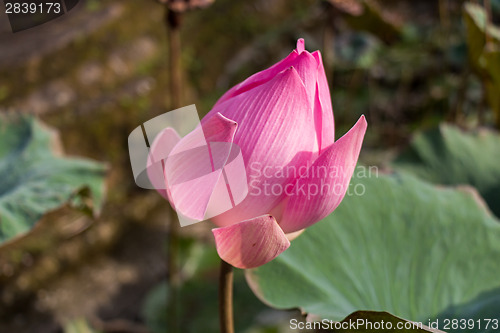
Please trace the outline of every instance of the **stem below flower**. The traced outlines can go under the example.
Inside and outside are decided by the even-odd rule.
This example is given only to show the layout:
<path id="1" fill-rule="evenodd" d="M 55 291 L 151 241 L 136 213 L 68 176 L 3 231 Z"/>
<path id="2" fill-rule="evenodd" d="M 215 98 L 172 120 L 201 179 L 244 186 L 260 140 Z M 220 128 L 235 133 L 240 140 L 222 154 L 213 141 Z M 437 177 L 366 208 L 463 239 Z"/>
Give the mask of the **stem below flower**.
<path id="1" fill-rule="evenodd" d="M 180 274 L 177 260 L 178 256 L 178 241 L 179 237 L 178 232 L 178 220 L 175 211 L 170 206 L 170 227 L 168 236 L 167 269 L 167 280 L 170 289 L 169 300 L 169 311 L 168 315 L 169 323 L 169 332 L 176 333 L 180 333 L 178 314 L 178 295 L 180 284 Z"/>
<path id="2" fill-rule="evenodd" d="M 233 266 L 229 264 L 223 260 L 221 260 L 220 272 L 219 281 L 219 314 L 221 333 L 234 333 L 233 310 Z"/>

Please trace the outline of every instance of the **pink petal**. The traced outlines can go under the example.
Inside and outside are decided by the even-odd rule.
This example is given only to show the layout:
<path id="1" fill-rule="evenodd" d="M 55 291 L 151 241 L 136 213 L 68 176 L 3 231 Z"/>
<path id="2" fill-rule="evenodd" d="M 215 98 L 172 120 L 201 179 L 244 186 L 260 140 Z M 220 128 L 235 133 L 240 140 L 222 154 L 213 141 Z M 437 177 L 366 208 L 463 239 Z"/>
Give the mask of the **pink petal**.
<path id="1" fill-rule="evenodd" d="M 318 71 L 315 98 L 315 120 L 318 137 L 319 147 L 319 151 L 320 153 L 326 148 L 333 144 L 335 135 L 334 130 L 334 119 L 332 107 L 332 103 L 328 83 L 323 64 L 321 54 L 318 50 L 312 53 L 318 64 Z"/>
<path id="2" fill-rule="evenodd" d="M 150 148 L 150 151 L 148 156 L 147 171 L 148 176 L 151 183 L 154 187 L 164 198 L 168 199 L 166 179 L 164 173 L 164 163 L 171 151 L 180 140 L 180 138 L 176 131 L 172 128 L 166 128 L 158 134 Z"/>
<path id="3" fill-rule="evenodd" d="M 231 207 L 230 197 L 220 197 L 226 188 L 222 175 L 222 171 L 229 157 L 235 132 L 237 127 L 237 123 L 217 113 L 205 121 L 202 127 L 198 127 L 181 140 L 173 149 L 165 163 L 165 172 L 168 184 L 169 196 L 178 213 L 190 220 L 199 221 L 204 220 L 210 203 L 220 206 Z M 215 191 L 217 198 L 212 199 Z M 227 204 L 221 206 L 221 200 Z"/>
<path id="4" fill-rule="evenodd" d="M 292 51 L 288 56 L 272 66 L 267 69 L 257 73 L 251 76 L 242 82 L 233 87 L 229 90 L 216 102 L 215 107 L 231 98 L 236 96 L 242 93 L 250 90 L 273 79 L 277 74 L 281 72 L 287 68 L 293 66 L 294 60 L 298 55 L 296 51 Z"/>
<path id="5" fill-rule="evenodd" d="M 365 118 L 363 115 L 350 131 L 324 151 L 297 183 L 294 189 L 288 192 L 290 196 L 283 212 L 283 216 L 279 219 L 281 228 L 287 233 L 291 233 L 307 227 L 326 217 L 336 209 L 344 197 L 357 162 L 367 125 Z"/>
<path id="6" fill-rule="evenodd" d="M 317 143 L 315 135 L 313 114 L 303 82 L 295 68 L 288 68 L 270 81 L 235 97 L 215 107 L 207 116 L 215 112 L 219 112 L 239 123 L 239 127 L 233 142 L 241 148 L 249 184 L 249 193 L 243 201 L 233 209 L 213 219 L 218 226 L 225 226 L 266 214 L 285 197 L 284 191 L 273 192 L 269 189 L 274 188 L 279 190 L 296 181 L 296 175 L 290 174 L 279 177 L 273 176 L 277 171 L 288 166 L 297 169 L 301 167 L 305 167 L 313 162 L 313 151 Z M 266 192 L 264 181 L 270 186 Z M 264 166 L 269 173 L 264 173 Z"/>
<path id="7" fill-rule="evenodd" d="M 288 248 L 291 245 L 289 241 L 275 219 L 269 215 L 265 215 L 252 219 L 237 223 L 227 227 L 213 229 L 218 255 L 225 261 L 235 267 L 246 269 L 260 266 L 272 260 Z"/>
<path id="8" fill-rule="evenodd" d="M 224 102 L 229 99 L 254 88 L 271 80 L 278 74 L 287 68 L 296 65 L 296 60 L 298 56 L 304 53 L 304 39 L 300 38 L 297 42 L 297 46 L 296 50 L 292 51 L 287 57 L 265 70 L 257 73 L 251 76 L 244 81 L 240 83 L 233 87 L 229 90 L 219 99 L 215 105 L 216 106 Z M 310 53 L 306 51 L 305 53 L 310 56 Z"/>
<path id="9" fill-rule="evenodd" d="M 318 77 L 318 64 L 316 59 L 308 52 L 302 52 L 295 60 L 293 66 L 297 71 L 306 89 L 308 96 L 310 100 L 310 105 L 314 105 L 315 99 L 316 89 Z"/>
<path id="10" fill-rule="evenodd" d="M 234 121 L 226 117 L 219 113 L 218 113 L 211 117 L 209 122 L 202 126 L 204 135 L 207 143 L 210 142 L 232 142 L 238 124 Z"/>

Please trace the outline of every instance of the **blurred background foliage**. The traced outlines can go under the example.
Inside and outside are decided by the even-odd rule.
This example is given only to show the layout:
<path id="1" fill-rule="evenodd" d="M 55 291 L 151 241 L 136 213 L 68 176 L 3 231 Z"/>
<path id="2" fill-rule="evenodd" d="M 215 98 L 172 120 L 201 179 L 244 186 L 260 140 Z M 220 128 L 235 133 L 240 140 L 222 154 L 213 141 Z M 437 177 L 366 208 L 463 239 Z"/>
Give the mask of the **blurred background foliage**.
<path id="1" fill-rule="evenodd" d="M 170 326 L 182 327 L 182 332 L 218 332 L 216 291 L 218 258 L 215 252 L 208 222 L 180 229 L 179 260 L 181 285 L 173 302 L 167 281 L 167 237 L 172 215 L 168 205 L 157 193 L 140 189 L 134 184 L 128 157 L 127 138 L 129 133 L 143 122 L 174 108 L 169 62 L 172 51 L 166 24 L 165 5 L 154 1 L 112 0 L 82 0 L 76 9 L 55 21 L 14 35 L 5 29 L 7 22 L 0 21 L 0 241 L 0 332 L 163 332 Z M 181 105 L 196 104 L 201 117 L 229 87 L 286 56 L 294 48 L 297 38 L 305 37 L 307 50 L 321 49 L 331 89 L 337 136 L 344 134 L 361 114 L 366 114 L 369 126 L 360 161 L 386 170 L 397 169 L 438 185 L 468 185 L 476 187 L 489 209 L 499 217 L 500 121 L 500 1 L 404 0 L 304 0 L 242 1 L 217 0 L 209 7 L 177 14 L 181 46 Z M 235 308 L 237 332 L 287 332 L 289 318 L 304 319 L 299 311 L 274 310 L 257 299 L 247 285 L 242 272 L 237 272 L 235 286 Z M 60 148 L 50 146 L 48 137 L 58 131 Z M 170 322 L 170 313 L 176 313 L 177 323 Z M 439 217 L 451 217 L 443 207 Z M 19 204 L 16 193 L 27 199 Z"/>

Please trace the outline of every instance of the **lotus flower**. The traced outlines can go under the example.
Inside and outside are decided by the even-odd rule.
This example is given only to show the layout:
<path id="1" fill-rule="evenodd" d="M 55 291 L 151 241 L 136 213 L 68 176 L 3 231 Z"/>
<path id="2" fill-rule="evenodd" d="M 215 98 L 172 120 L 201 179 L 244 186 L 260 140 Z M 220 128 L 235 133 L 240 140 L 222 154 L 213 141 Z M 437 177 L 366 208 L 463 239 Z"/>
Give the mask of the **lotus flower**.
<path id="1" fill-rule="evenodd" d="M 310 53 L 304 49 L 304 39 L 299 39 L 295 50 L 284 59 L 264 71 L 255 74 L 225 93 L 201 122 L 201 127 L 177 142 L 171 153 L 181 157 L 171 159 L 165 169 L 172 174 L 169 181 L 180 179 L 189 180 L 174 200 L 168 186 L 165 195 L 179 213 L 202 220 L 205 213 L 216 200 L 213 195 L 224 181 L 223 172 L 214 172 L 226 163 L 232 147 L 239 147 L 243 157 L 248 193 L 240 203 L 211 219 L 219 228 L 213 229 L 218 254 L 225 261 L 238 268 L 253 268 L 271 261 L 290 246 L 289 237 L 324 218 L 335 210 L 344 197 L 357 161 L 367 125 L 363 115 L 350 131 L 338 140 L 334 141 L 334 121 L 330 95 L 320 52 Z M 195 139 L 202 132 L 207 143 L 227 143 L 216 153 L 209 150 L 212 170 L 201 170 L 201 156 L 206 154 L 178 154 L 199 146 Z M 213 176 L 197 182 L 193 176 L 211 172 Z M 167 130 L 165 136 L 173 137 L 171 131 Z"/>

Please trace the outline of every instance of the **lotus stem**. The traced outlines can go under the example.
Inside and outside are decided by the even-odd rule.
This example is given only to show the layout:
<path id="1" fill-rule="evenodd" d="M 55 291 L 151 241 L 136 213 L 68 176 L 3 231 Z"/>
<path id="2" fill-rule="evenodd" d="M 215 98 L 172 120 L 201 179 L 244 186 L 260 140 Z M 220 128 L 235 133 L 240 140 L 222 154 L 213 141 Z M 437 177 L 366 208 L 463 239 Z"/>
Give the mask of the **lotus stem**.
<path id="1" fill-rule="evenodd" d="M 233 308 L 233 266 L 229 264 L 223 260 L 221 260 L 219 282 L 219 314 L 221 333 L 234 333 Z"/>
<path id="2" fill-rule="evenodd" d="M 179 327 L 178 295 L 178 291 L 180 284 L 180 277 L 177 259 L 178 255 L 178 228 L 177 224 L 178 222 L 176 214 L 173 208 L 170 208 L 170 221 L 168 239 L 167 262 L 167 280 L 169 288 L 168 317 L 168 322 L 169 332 L 176 333 L 180 332 Z"/>

